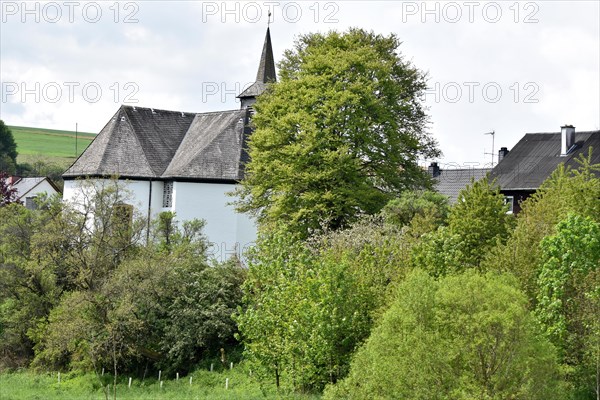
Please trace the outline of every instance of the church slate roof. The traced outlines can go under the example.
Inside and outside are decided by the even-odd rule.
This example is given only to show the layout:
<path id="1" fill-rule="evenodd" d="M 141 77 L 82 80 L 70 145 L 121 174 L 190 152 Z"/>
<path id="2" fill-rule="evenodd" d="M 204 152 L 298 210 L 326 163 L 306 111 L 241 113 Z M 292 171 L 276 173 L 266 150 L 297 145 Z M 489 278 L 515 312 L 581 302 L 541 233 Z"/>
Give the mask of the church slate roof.
<path id="1" fill-rule="evenodd" d="M 127 106 L 122 106 L 85 151 L 63 175 L 64 180 L 90 176 L 116 176 L 133 179 L 180 179 L 191 180 L 236 181 L 243 178 L 243 163 L 248 159 L 245 149 L 245 137 L 249 132 L 246 126 L 248 121 L 246 109 L 196 114 Z"/>
<path id="2" fill-rule="evenodd" d="M 196 115 L 177 151 L 162 176 L 168 178 L 190 178 L 239 180 L 243 178 L 243 169 L 241 163 L 245 153 L 244 142 L 244 127 L 247 123 L 245 110 L 230 111 L 206 113 Z"/>
<path id="3" fill-rule="evenodd" d="M 590 146 L 593 148 L 592 159 L 593 164 L 600 163 L 600 131 L 582 131 L 575 133 L 575 149 L 565 156 L 561 156 L 561 133 L 529 133 L 524 136 L 491 172 L 490 179 L 495 179 L 503 191 L 517 190 L 532 191 L 537 190 L 540 186 L 562 162 L 568 167 L 578 168 L 576 160 L 582 152 L 587 156 Z"/>
<path id="4" fill-rule="evenodd" d="M 255 83 L 238 96 L 241 100 L 242 109 L 207 113 L 189 113 L 128 106 L 122 106 L 80 156 L 63 175 L 65 180 L 88 177 L 107 177 L 116 176 L 127 179 L 185 180 L 189 181 L 236 182 L 243 179 L 245 165 L 250 159 L 245 147 L 252 130 L 249 123 L 250 107 L 257 96 L 264 92 L 267 83 L 277 81 L 269 28 L 267 30 Z"/>

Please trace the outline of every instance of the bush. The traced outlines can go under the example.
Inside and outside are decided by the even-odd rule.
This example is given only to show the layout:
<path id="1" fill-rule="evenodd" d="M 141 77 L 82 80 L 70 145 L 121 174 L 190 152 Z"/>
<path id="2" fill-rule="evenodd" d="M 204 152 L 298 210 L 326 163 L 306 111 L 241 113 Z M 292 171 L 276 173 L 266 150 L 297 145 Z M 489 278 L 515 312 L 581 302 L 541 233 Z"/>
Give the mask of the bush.
<path id="1" fill-rule="evenodd" d="M 327 387 L 324 399 L 366 399 L 404 398 L 430 400 L 437 399 L 505 399 L 542 400 L 563 398 L 559 392 L 557 363 L 554 348 L 542 335 L 528 310 L 526 297 L 516 288 L 514 278 L 501 275 L 480 275 L 472 271 L 437 281 L 417 269 L 399 287 L 396 299 L 366 343 L 353 358 L 350 376 L 337 385 Z"/>

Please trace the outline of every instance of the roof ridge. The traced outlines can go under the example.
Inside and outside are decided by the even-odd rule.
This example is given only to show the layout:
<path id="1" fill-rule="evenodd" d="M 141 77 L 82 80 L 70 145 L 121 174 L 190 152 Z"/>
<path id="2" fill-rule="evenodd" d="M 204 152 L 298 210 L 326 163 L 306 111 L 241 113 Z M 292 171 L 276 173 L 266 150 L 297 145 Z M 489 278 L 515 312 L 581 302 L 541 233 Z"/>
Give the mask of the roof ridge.
<path id="1" fill-rule="evenodd" d="M 197 113 L 194 114 L 196 115 L 202 115 L 213 114 L 222 113 L 237 112 L 244 111 L 241 109 L 231 109 L 227 110 L 217 111 L 212 111 Z"/>
<path id="2" fill-rule="evenodd" d="M 559 132 L 528 132 L 524 134 L 526 135 L 530 135 L 534 134 L 543 135 L 557 135 L 561 134 L 560 130 Z M 575 134 L 595 134 L 600 133 L 600 130 L 588 130 L 584 131 L 575 131 Z"/>
<path id="3" fill-rule="evenodd" d="M 179 114 L 183 113 L 189 115 L 195 115 L 193 116 L 204 114 L 219 113 L 228 112 L 241 111 L 238 109 L 232 109 L 215 111 L 199 112 L 191 112 L 172 110 L 167 110 L 150 107 L 139 107 L 135 106 L 121 105 L 121 109 L 129 109 L 135 112 L 139 109 L 148 111 L 148 110 L 156 112 L 163 112 L 170 113 Z"/>
<path id="4" fill-rule="evenodd" d="M 123 109 L 129 109 L 135 112 L 139 110 L 151 111 L 155 113 L 159 112 L 168 113 L 181 114 L 181 113 L 193 115 L 198 114 L 195 112 L 191 112 L 175 110 L 168 110 L 151 107 L 129 106 L 131 105 L 121 105 L 122 110 Z"/>

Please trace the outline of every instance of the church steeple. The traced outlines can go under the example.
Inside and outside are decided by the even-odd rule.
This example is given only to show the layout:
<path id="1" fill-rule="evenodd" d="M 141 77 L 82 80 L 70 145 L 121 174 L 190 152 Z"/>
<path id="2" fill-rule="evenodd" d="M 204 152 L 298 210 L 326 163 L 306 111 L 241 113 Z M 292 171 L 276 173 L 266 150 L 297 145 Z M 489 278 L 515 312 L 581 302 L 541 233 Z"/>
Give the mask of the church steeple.
<path id="1" fill-rule="evenodd" d="M 272 47 L 270 33 L 270 28 L 267 28 L 267 30 L 260 61 L 259 68 L 257 74 L 256 81 L 265 83 L 270 82 L 276 82 L 276 75 L 275 66 Z"/>
<path id="2" fill-rule="evenodd" d="M 276 73 L 273 53 L 270 34 L 270 28 L 267 29 L 256 79 L 256 81 L 239 95 L 237 96 L 241 101 L 241 108 L 245 108 L 252 105 L 256 101 L 256 97 L 263 93 L 268 83 L 276 81 Z"/>

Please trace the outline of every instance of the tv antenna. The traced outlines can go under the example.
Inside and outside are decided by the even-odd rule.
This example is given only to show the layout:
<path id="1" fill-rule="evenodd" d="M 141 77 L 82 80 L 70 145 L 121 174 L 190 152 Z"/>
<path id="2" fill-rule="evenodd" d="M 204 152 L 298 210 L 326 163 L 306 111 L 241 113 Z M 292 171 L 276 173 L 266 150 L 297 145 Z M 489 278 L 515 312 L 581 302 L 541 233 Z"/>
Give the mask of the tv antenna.
<path id="1" fill-rule="evenodd" d="M 495 154 L 494 149 L 494 145 L 495 131 L 491 131 L 491 132 L 484 133 L 484 135 L 491 135 L 492 139 L 492 148 L 491 153 L 486 153 L 484 148 L 484 157 L 487 155 L 491 155 L 492 160 L 491 165 L 493 169 L 494 165 L 494 160 Z"/>

